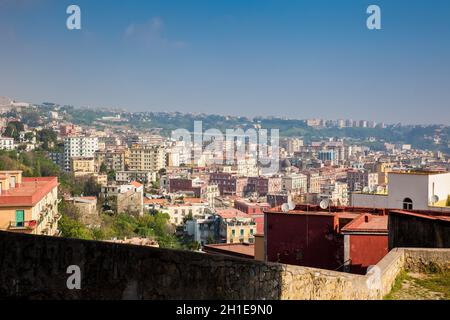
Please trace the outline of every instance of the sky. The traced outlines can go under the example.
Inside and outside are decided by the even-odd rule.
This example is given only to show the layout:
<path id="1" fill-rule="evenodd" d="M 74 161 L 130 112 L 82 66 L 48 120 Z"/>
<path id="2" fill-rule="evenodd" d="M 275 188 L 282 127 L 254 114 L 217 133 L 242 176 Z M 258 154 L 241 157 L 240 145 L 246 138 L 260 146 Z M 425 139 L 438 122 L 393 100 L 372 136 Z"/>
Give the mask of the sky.
<path id="1" fill-rule="evenodd" d="M 279 116 L 293 118 L 360 119 L 409 124 L 450 124 L 450 1 L 446 0 L 226 0 L 129 0 L 125 1 L 89 0 L 0 0 L 0 95 L 32 103 L 50 102 L 80 106 L 124 108 L 133 111 L 172 111 L 251 116 Z M 370 30 L 366 27 L 367 7 L 376 3 L 381 9 L 381 30 Z M 73 3 L 81 8 L 81 30 L 68 30 L 66 9 Z"/>

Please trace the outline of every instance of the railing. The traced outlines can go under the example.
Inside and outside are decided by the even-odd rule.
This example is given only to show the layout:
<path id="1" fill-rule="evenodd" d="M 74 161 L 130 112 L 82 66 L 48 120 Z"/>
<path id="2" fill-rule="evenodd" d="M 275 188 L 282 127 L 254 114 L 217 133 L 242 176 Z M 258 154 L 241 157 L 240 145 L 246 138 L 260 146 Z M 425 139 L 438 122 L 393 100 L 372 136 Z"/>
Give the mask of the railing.
<path id="1" fill-rule="evenodd" d="M 36 228 L 37 224 L 37 221 L 35 220 L 31 220 L 29 221 L 18 222 L 16 221 L 10 221 L 8 229 L 15 230 L 13 229 L 17 230 L 32 229 Z"/>

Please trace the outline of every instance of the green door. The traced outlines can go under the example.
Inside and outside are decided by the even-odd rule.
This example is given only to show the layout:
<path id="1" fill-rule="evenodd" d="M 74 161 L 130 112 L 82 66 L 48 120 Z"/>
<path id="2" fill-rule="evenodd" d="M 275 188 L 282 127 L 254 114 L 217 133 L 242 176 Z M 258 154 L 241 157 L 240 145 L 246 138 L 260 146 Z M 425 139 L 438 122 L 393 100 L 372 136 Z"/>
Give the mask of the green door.
<path id="1" fill-rule="evenodd" d="M 24 225 L 24 210 L 16 210 L 16 226 L 19 227 L 23 227 Z"/>

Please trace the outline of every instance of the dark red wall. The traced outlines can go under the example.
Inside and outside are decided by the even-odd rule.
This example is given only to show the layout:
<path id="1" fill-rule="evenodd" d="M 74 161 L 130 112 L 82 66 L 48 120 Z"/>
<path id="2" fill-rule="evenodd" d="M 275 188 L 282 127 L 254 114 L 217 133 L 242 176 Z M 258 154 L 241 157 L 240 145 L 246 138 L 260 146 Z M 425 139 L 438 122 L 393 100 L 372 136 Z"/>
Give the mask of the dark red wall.
<path id="1" fill-rule="evenodd" d="M 343 262 L 343 236 L 336 232 L 338 219 L 331 215 L 279 214 L 281 213 L 266 213 L 267 217 L 266 238 L 267 236 L 267 255 L 268 261 L 313 267 L 333 270 L 341 266 Z"/>
<path id="2" fill-rule="evenodd" d="M 368 266 L 377 264 L 388 252 L 388 235 L 350 235 L 350 248 L 351 270 L 352 273 L 356 273 L 365 274 Z"/>

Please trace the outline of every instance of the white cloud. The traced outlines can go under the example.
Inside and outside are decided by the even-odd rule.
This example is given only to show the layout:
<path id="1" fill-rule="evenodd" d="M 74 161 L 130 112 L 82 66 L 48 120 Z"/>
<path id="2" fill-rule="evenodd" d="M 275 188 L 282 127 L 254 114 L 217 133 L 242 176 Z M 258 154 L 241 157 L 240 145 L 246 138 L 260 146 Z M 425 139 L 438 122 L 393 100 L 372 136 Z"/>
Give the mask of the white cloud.
<path id="1" fill-rule="evenodd" d="M 171 40 L 166 37 L 164 33 L 164 21 L 159 17 L 152 17 L 150 20 L 144 23 L 133 23 L 127 26 L 124 33 L 126 38 L 134 40 L 139 42 L 149 47 L 161 47 L 182 48 L 186 46 L 186 44 L 184 41 L 176 40 Z"/>

